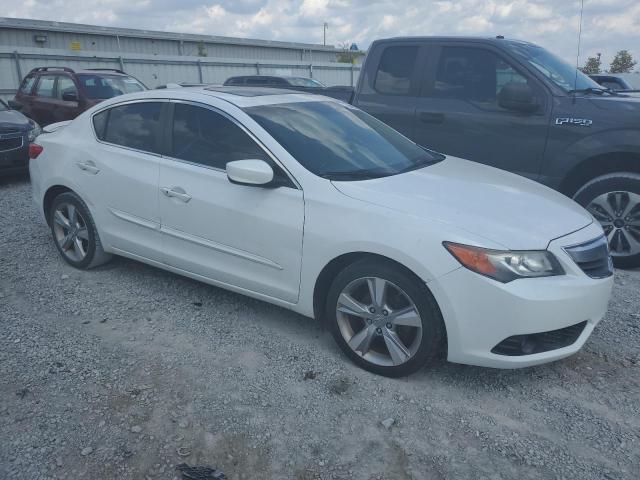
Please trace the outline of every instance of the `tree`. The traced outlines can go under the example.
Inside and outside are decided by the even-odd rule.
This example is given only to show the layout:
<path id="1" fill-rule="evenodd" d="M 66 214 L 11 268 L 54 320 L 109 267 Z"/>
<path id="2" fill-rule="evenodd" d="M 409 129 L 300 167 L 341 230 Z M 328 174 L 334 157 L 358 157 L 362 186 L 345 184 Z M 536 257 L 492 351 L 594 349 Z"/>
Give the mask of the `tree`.
<path id="1" fill-rule="evenodd" d="M 619 50 L 616 54 L 610 66 L 610 73 L 628 73 L 632 71 L 637 62 L 633 60 L 632 55 L 626 50 Z"/>
<path id="2" fill-rule="evenodd" d="M 597 74 L 601 73 L 601 54 L 597 53 L 596 57 L 588 57 L 588 58 L 584 66 L 580 69 L 583 73 L 588 74 Z"/>
<path id="3" fill-rule="evenodd" d="M 350 45 L 348 42 L 342 42 L 337 46 L 342 50 L 337 56 L 337 61 L 340 63 L 355 63 L 357 58 L 362 54 L 357 50 L 357 47 L 354 49 L 351 47 L 356 45 L 352 44 Z"/>

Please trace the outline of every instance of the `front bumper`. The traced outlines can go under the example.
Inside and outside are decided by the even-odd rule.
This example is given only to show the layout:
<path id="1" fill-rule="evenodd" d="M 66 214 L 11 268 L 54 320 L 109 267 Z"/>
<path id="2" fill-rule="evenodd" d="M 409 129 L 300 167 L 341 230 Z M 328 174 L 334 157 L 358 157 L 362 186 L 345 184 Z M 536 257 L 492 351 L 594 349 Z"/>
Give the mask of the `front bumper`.
<path id="1" fill-rule="evenodd" d="M 577 352 L 587 340 L 594 328 L 605 314 L 613 283 L 613 277 L 594 279 L 587 276 L 564 251 L 563 247 L 587 241 L 602 235 L 600 225 L 592 224 L 583 229 L 551 242 L 547 248 L 556 255 L 567 275 L 527 279 L 520 279 L 504 284 L 480 275 L 462 267 L 433 281 L 428 284 L 441 309 L 447 330 L 448 344 L 448 360 L 453 362 L 500 368 L 514 368 L 531 366 L 567 357 Z M 492 353 L 493 348 L 508 337 L 554 331 L 582 323 L 586 324 L 577 339 L 568 346 L 533 354 L 512 356 Z"/>
<path id="2" fill-rule="evenodd" d="M 28 154 L 28 141 L 25 134 L 10 134 L 10 138 L 4 139 L 0 139 L 0 172 L 2 173 L 25 172 L 28 168 L 29 157 Z M 13 143 L 19 141 L 19 144 Z"/>

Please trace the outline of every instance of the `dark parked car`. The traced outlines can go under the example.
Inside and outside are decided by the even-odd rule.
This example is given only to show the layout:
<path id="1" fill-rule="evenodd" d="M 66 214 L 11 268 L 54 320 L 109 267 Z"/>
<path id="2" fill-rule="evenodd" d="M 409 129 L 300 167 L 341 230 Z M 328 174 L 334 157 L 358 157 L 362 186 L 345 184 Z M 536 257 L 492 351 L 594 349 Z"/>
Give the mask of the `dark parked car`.
<path id="1" fill-rule="evenodd" d="M 119 95 L 146 90 L 145 86 L 138 80 L 120 70 L 114 69 L 89 69 L 77 71 L 64 67 L 39 67 L 32 69 L 23 80 L 13 101 L 9 102 L 12 108 L 17 109 L 43 126 L 56 122 L 74 119 L 78 115 L 87 109 L 103 100 Z"/>
<path id="2" fill-rule="evenodd" d="M 588 209 L 604 228 L 615 264 L 620 267 L 640 266 L 640 98 L 620 92 L 609 91 L 545 49 L 530 43 L 497 38 L 414 37 L 373 41 L 364 64 L 352 103 L 390 125 L 423 146 L 514 172 L 538 181 L 571 197 Z M 527 212 L 523 211 L 521 217 L 514 217 L 512 222 L 528 222 Z"/>
<path id="3" fill-rule="evenodd" d="M 17 111 L 10 108 L 4 101 L 0 100 L 0 175 L 8 173 L 13 173 L 27 170 L 29 157 L 28 152 L 29 143 L 40 133 L 41 129 L 34 121 L 29 119 Z"/>
<path id="4" fill-rule="evenodd" d="M 618 76 L 607 74 L 609 75 L 599 74 L 594 74 L 589 76 L 600 85 L 608 89 L 616 91 L 634 91 L 633 86 L 627 82 L 624 78 Z"/>
<path id="5" fill-rule="evenodd" d="M 229 77 L 224 83 L 223 86 L 243 86 L 280 88 L 323 95 L 349 102 L 352 97 L 354 89 L 349 86 L 326 86 L 320 82 L 314 79 L 306 77 L 286 76 L 251 75 Z"/>

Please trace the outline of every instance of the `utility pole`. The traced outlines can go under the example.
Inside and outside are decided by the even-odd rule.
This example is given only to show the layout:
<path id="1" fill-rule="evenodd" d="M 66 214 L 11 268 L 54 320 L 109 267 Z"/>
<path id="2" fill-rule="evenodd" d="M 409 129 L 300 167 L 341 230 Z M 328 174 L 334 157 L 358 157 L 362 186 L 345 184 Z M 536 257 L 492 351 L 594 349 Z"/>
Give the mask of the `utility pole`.
<path id="1" fill-rule="evenodd" d="M 325 22 L 323 24 L 323 45 L 327 46 L 326 45 L 326 31 L 328 28 L 328 24 L 329 23 Z"/>

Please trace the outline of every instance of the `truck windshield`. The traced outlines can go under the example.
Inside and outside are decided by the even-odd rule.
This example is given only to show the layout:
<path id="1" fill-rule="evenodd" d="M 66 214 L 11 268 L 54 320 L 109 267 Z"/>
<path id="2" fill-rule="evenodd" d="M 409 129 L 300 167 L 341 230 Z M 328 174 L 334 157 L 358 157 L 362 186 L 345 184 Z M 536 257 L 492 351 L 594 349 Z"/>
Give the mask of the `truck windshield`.
<path id="1" fill-rule="evenodd" d="M 442 160 L 444 156 L 420 147 L 380 121 L 354 107 L 334 102 L 312 101 L 249 107 L 244 110 L 302 165 L 316 175 L 333 180 L 360 180 L 393 175 L 423 167 Z"/>
<path id="2" fill-rule="evenodd" d="M 77 76 L 79 81 L 83 87 L 88 98 L 93 99 L 107 99 L 116 96 L 128 93 L 132 93 L 146 90 L 146 87 L 134 78 L 129 76 L 119 75 L 89 74 L 78 74 Z"/>
<path id="3" fill-rule="evenodd" d="M 534 67 L 550 80 L 567 92 L 575 90 L 579 91 L 600 88 L 600 86 L 592 79 L 578 70 L 576 75 L 576 68 L 543 48 L 535 45 L 515 42 L 505 42 L 510 51 L 520 58 Z"/>

